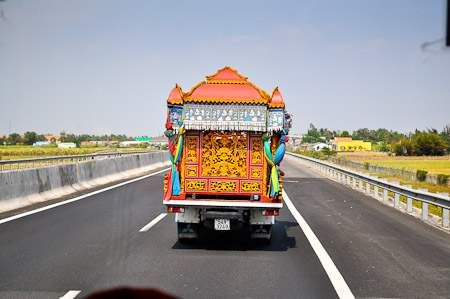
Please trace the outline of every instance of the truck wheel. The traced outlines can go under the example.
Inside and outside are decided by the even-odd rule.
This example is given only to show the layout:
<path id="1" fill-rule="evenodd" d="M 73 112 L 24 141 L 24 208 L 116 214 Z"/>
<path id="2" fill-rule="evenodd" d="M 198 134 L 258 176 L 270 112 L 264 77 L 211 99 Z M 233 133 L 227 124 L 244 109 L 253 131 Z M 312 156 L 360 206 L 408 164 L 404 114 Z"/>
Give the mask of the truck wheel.
<path id="1" fill-rule="evenodd" d="M 182 223 L 178 222 L 177 224 L 178 236 L 178 241 L 181 243 L 185 242 L 190 239 L 198 239 L 198 237 L 199 225 L 194 223 Z"/>

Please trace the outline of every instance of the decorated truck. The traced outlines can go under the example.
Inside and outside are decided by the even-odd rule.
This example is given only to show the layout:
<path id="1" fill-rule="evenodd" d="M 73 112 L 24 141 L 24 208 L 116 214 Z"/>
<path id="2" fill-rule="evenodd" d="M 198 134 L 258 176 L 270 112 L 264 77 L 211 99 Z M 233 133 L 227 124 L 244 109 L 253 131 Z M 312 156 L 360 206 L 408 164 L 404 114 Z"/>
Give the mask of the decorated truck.
<path id="1" fill-rule="evenodd" d="M 282 172 L 278 167 L 284 156 L 288 132 L 291 125 L 291 115 L 285 111 L 285 104 L 277 87 L 270 95 L 256 86 L 230 67 L 225 67 L 198 84 L 185 94 L 177 84 L 171 92 L 167 101 L 167 118 L 165 135 L 169 138 L 169 149 L 172 166 L 170 172 L 165 175 L 163 204 L 167 206 L 169 212 L 176 213 L 175 218 L 178 229 L 178 239 L 181 241 L 192 238 L 198 238 L 200 228 L 204 227 L 218 230 L 249 229 L 251 238 L 270 240 L 273 226 L 283 204 L 282 193 Z"/>

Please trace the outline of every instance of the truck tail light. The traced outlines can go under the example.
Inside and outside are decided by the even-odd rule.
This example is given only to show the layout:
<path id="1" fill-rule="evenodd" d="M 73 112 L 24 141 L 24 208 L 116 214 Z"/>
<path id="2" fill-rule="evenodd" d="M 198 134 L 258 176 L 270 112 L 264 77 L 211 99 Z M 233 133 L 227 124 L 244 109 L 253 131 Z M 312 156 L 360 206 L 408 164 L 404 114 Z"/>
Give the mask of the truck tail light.
<path id="1" fill-rule="evenodd" d="M 262 213 L 263 216 L 279 216 L 279 210 L 263 210 Z"/>
<path id="2" fill-rule="evenodd" d="M 168 212 L 171 213 L 184 213 L 185 209 L 181 207 L 168 207 Z"/>

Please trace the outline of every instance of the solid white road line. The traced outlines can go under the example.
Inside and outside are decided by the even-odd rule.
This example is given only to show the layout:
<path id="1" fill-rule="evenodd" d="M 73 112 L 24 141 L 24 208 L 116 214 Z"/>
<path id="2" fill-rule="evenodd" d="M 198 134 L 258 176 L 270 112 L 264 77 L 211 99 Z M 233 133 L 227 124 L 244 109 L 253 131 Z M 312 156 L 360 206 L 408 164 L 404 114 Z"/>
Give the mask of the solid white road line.
<path id="1" fill-rule="evenodd" d="M 171 168 L 167 168 L 157 172 L 124 182 L 102 189 L 93 192 L 77 197 L 50 205 L 34 210 L 13 216 L 0 220 L 0 224 L 1 224 L 30 215 L 37 213 L 57 207 L 63 205 L 77 201 L 93 195 L 97 194 L 116 188 L 147 178 L 166 171 Z"/>
<path id="2" fill-rule="evenodd" d="M 295 207 L 286 192 L 283 189 L 283 198 L 289 210 L 296 220 L 300 226 L 311 245 L 313 249 L 318 257 L 330 280 L 335 290 L 340 298 L 355 298 L 347 284 L 341 274 L 328 254 L 308 224 L 301 215 Z"/>
<path id="3" fill-rule="evenodd" d="M 81 291 L 77 290 L 70 290 L 72 291 L 68 291 L 63 297 L 60 297 L 60 299 L 72 299 L 76 297 Z"/>
<path id="4" fill-rule="evenodd" d="M 162 213 L 154 219 L 149 223 L 142 228 L 139 232 L 146 232 L 161 220 L 166 216 L 167 216 L 167 213 Z"/>

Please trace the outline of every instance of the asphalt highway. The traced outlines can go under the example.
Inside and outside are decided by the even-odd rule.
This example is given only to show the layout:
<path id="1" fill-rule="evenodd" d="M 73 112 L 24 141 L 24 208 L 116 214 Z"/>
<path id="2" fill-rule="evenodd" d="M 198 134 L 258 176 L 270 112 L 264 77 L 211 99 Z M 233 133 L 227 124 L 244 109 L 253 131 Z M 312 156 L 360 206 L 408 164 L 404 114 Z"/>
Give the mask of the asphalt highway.
<path id="1" fill-rule="evenodd" d="M 174 215 L 160 216 L 167 211 L 162 204 L 163 172 L 153 176 L 114 188 L 73 202 L 0 224 L 0 298 L 82 298 L 97 290 L 122 286 L 155 288 L 182 298 L 338 298 L 338 293 L 316 251 L 288 208 L 282 208 L 273 232 L 272 242 L 268 245 L 250 242 L 244 232 L 215 233 L 206 231 L 199 242 L 181 243 L 177 241 Z M 328 179 L 286 158 L 281 167 L 285 172 L 284 187 L 295 208 L 309 225 L 356 298 L 450 298 L 450 235 L 380 203 L 374 199 Z"/>

